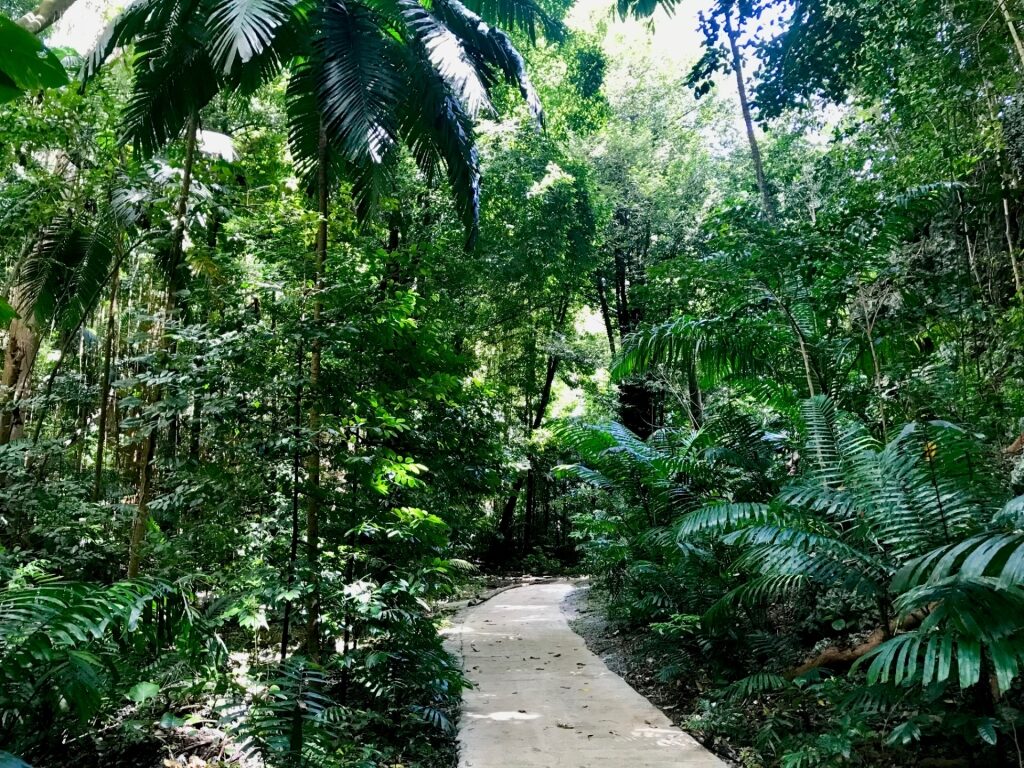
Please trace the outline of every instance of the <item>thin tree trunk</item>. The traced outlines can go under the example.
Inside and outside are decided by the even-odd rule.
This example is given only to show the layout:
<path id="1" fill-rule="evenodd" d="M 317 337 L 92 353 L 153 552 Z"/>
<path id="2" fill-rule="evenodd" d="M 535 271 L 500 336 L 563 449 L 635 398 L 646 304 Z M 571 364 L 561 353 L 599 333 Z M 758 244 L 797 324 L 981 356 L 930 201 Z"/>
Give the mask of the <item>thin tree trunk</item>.
<path id="1" fill-rule="evenodd" d="M 95 470 L 93 494 L 93 502 L 100 500 L 102 492 L 102 482 L 110 385 L 115 335 L 116 331 L 117 299 L 119 288 L 119 270 L 115 269 L 111 290 L 105 341 L 103 369 L 101 380 L 99 396 L 99 409 L 97 429 L 98 433 L 95 461 Z"/>
<path id="2" fill-rule="evenodd" d="M 536 472 L 533 456 L 531 456 L 526 478 L 526 492 L 523 537 L 523 553 L 529 553 L 533 544 L 536 512 Z"/>
<path id="3" fill-rule="evenodd" d="M 690 413 L 691 423 L 694 429 L 699 429 L 703 426 L 704 420 L 704 407 L 702 394 L 699 381 L 697 367 L 695 359 L 690 359 L 688 367 L 687 374 L 688 396 L 688 405 Z"/>
<path id="4" fill-rule="evenodd" d="M 738 92 L 742 115 L 750 148 L 751 157 L 754 167 L 757 184 L 762 200 L 763 214 L 767 220 L 773 221 L 775 217 L 775 208 L 766 181 L 761 155 L 754 128 L 751 111 L 744 78 L 742 57 L 738 43 L 738 33 L 732 24 L 731 15 L 725 14 L 725 31 L 729 42 L 732 58 L 732 64 L 737 84 Z"/>
<path id="5" fill-rule="evenodd" d="M 298 347 L 296 372 L 297 380 L 294 404 L 293 437 L 294 442 L 292 470 L 292 496 L 291 537 L 286 582 L 290 591 L 294 578 L 300 534 L 300 483 L 301 453 L 300 444 L 302 411 L 302 370 L 304 358 L 304 349 L 300 340 Z M 286 661 L 290 637 L 290 630 L 293 601 L 289 598 L 285 603 L 283 619 L 281 647 L 281 662 Z"/>
<path id="6" fill-rule="evenodd" d="M 75 474 L 80 475 L 82 471 L 85 451 L 85 439 L 89 422 L 89 408 L 83 403 L 78 403 L 77 408 L 77 423 L 75 457 Z M 79 369 L 82 379 L 82 386 L 89 387 L 89 365 L 85 342 L 85 335 L 84 330 L 79 332 Z"/>
<path id="7" fill-rule="evenodd" d="M 886 404 L 882 389 L 882 367 L 879 361 L 879 354 L 874 348 L 874 342 L 873 335 L 873 326 L 865 330 L 867 337 L 867 348 L 871 354 L 871 366 L 874 370 L 874 389 L 879 393 L 879 415 L 882 419 L 882 439 L 885 440 L 890 427 L 886 422 Z"/>
<path id="8" fill-rule="evenodd" d="M 560 360 L 558 356 L 549 356 L 547 363 L 545 379 L 539 397 L 536 409 L 528 426 L 531 433 L 540 428 L 546 413 Z M 499 523 L 499 532 L 506 543 L 511 541 L 515 515 L 518 498 L 528 480 L 530 469 L 526 474 L 519 477 L 514 484 L 503 508 Z M 560 309 L 560 318 L 563 323 L 567 309 L 568 299 L 563 304 L 564 309 Z"/>
<path id="9" fill-rule="evenodd" d="M 1007 27 L 1019 59 L 1022 66 L 1024 66 L 1024 44 L 1021 39 L 1014 20 L 1010 14 L 1005 0 L 995 0 L 995 3 L 1002 16 Z"/>
<path id="10" fill-rule="evenodd" d="M 797 339 L 805 374 L 809 397 L 814 398 L 817 392 L 814 385 L 815 371 L 803 331 L 791 310 L 766 283 L 761 284 L 771 297 L 781 308 L 792 328 Z M 822 376 L 818 375 L 819 383 L 823 380 Z M 827 395 L 827 386 L 825 386 L 826 391 Z"/>
<path id="11" fill-rule="evenodd" d="M 1013 238 L 1011 222 L 1011 217 L 1008 198 L 1004 195 L 1002 200 L 1005 228 L 1005 237 L 1014 277 L 1015 283 L 1015 291 L 1018 296 L 1022 293 L 1022 280 L 1021 271 Z"/>
<path id="12" fill-rule="evenodd" d="M 309 611 L 306 642 L 308 655 L 315 660 L 319 658 L 319 621 L 320 601 L 318 572 L 321 465 L 320 436 L 319 382 L 321 367 L 321 342 L 318 336 L 321 324 L 322 302 L 321 293 L 323 289 L 328 240 L 329 195 L 328 184 L 328 148 L 326 132 L 321 124 L 318 151 L 317 198 L 319 220 L 315 247 L 313 323 L 315 332 L 311 345 L 310 374 L 309 379 L 311 396 L 308 411 L 309 425 L 311 433 L 311 450 L 308 458 L 307 525 L 307 560 L 313 582 L 309 600 Z"/>
<path id="13" fill-rule="evenodd" d="M 202 425 L 204 396 L 199 392 L 194 394 L 192 415 L 190 423 L 189 456 L 189 460 L 195 462 L 199 461 L 201 453 L 201 447 Z"/>
<path id="14" fill-rule="evenodd" d="M 176 207 L 171 247 L 170 268 L 165 300 L 166 314 L 169 321 L 177 305 L 177 277 L 180 270 L 190 189 L 196 151 L 198 124 L 198 113 L 194 112 L 189 117 L 186 129 L 186 148 L 182 180 Z M 142 546 L 149 517 L 149 506 L 156 449 L 158 438 L 156 426 L 150 428 L 143 443 L 140 459 L 140 478 L 137 511 L 132 530 L 129 548 L 128 569 L 128 578 L 137 578 L 140 568 Z M 161 345 L 166 349 L 170 349 L 171 341 L 165 327 Z M 153 392 L 152 403 L 160 400 L 160 392 Z"/>
<path id="15" fill-rule="evenodd" d="M 608 341 L 611 356 L 615 358 L 616 352 L 616 347 L 614 331 L 612 324 L 605 283 L 603 276 L 598 274 L 595 279 L 597 293 L 599 300 L 600 309 Z"/>

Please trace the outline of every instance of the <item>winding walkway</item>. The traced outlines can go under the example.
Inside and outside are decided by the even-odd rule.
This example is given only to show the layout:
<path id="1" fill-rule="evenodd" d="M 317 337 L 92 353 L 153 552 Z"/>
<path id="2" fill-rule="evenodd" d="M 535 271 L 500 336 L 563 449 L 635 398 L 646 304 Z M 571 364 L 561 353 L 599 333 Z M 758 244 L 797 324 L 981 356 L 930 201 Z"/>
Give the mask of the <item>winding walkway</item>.
<path id="1" fill-rule="evenodd" d="M 608 668 L 570 628 L 561 604 L 574 587 L 565 581 L 516 587 L 457 615 L 448 634 L 451 649 L 462 657 L 467 676 L 476 686 L 465 692 L 459 731 L 460 768 L 722 768 L 726 764 L 670 723 L 667 717 Z"/>

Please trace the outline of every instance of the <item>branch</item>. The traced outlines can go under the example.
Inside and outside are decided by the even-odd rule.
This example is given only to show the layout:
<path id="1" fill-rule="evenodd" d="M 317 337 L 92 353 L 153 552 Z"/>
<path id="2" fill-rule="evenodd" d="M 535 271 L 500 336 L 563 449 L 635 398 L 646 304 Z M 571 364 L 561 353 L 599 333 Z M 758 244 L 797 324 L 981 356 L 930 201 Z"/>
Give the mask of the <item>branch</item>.
<path id="1" fill-rule="evenodd" d="M 49 28 L 57 20 L 74 4 L 77 0 L 42 0 L 37 6 L 17 20 L 17 24 L 33 34 L 38 34 Z"/>
<path id="2" fill-rule="evenodd" d="M 830 646 L 785 673 L 786 678 L 793 679 L 819 667 L 837 665 L 850 665 L 879 646 L 899 630 L 909 630 L 917 627 L 927 615 L 927 611 L 923 609 L 912 612 L 902 619 L 891 622 L 888 633 L 881 627 L 874 630 L 860 643 L 851 647 Z"/>

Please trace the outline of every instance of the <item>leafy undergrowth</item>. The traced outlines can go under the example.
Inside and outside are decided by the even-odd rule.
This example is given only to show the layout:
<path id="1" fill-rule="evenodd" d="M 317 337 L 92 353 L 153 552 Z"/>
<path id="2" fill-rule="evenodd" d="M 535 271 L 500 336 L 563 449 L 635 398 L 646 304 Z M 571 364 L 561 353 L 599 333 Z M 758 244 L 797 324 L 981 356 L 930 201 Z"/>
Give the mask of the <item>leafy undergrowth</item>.
<path id="1" fill-rule="evenodd" d="M 584 587 L 571 594 L 566 601 L 572 627 L 609 668 L 662 710 L 669 718 L 728 763 L 741 768 L 762 768 L 779 765 L 791 768 L 848 765 L 869 768 L 987 768 L 994 765 L 1019 765 L 1013 755 L 964 749 L 955 723 L 958 706 L 965 722 L 970 719 L 969 702 L 957 702 L 952 696 L 916 707 L 913 713 L 922 728 L 945 721 L 948 732 L 906 748 L 885 738 L 888 728 L 900 713 L 895 707 L 871 706 L 866 694 L 855 695 L 860 682 L 839 675 L 781 693 L 747 691 L 723 678 L 712 662 L 697 650 L 669 642 L 649 628 L 608 619 L 610 602 L 603 590 Z M 1020 694 L 1007 697 L 1002 708 L 1016 711 Z M 820 748 L 831 743 L 837 754 L 823 759 Z"/>
<path id="2" fill-rule="evenodd" d="M 583 638 L 588 648 L 602 659 L 609 669 L 624 679 L 637 691 L 663 711 L 678 726 L 687 727 L 689 713 L 696 711 L 703 688 L 697 678 L 681 679 L 669 682 L 658 676 L 658 662 L 665 660 L 665 651 L 651 647 L 650 634 L 640 629 L 618 625 L 607 618 L 608 600 L 601 591 L 585 586 L 571 593 L 566 600 L 565 608 L 571 617 L 570 627 Z M 735 762 L 741 754 L 728 739 L 713 734 L 690 729 L 690 733 L 704 745 L 723 758 Z"/>

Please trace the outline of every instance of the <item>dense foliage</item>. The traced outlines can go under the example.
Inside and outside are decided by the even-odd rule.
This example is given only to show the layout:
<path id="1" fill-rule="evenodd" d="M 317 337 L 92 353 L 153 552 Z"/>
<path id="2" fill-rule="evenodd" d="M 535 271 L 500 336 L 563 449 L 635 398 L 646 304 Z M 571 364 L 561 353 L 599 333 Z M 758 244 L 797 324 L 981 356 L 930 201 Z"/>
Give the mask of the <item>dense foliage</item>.
<path id="1" fill-rule="evenodd" d="M 1024 717 L 1024 357 L 1022 26 L 1015 1 L 738 0 L 637 2 L 563 4 L 522 0 L 135 0 L 81 50 L 50 50 L 41 41 L 69 1 L 45 3 L 4 3 L 0 20 L 0 313 L 5 349 L 0 392 L 0 765 L 146 765 L 193 760 L 273 766 L 449 765 L 463 675 L 440 641 L 440 604 L 475 570 L 588 572 L 611 616 L 671 692 L 689 728 L 744 766 L 1019 764 L 1017 731 Z"/>

